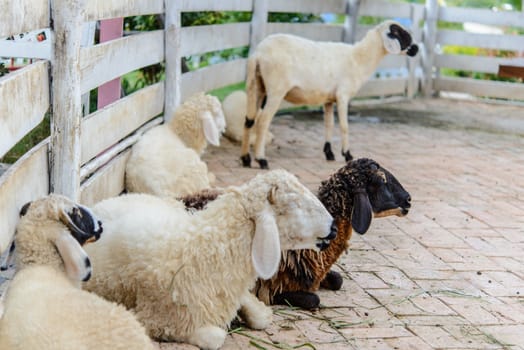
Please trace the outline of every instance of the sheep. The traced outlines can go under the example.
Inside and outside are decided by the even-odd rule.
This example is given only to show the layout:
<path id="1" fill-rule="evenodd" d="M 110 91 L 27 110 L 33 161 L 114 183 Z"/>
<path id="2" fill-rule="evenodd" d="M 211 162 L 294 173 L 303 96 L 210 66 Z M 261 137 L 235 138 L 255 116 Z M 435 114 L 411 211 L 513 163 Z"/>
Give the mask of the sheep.
<path id="1" fill-rule="evenodd" d="M 102 231 L 101 224 L 88 208 L 76 204 L 65 197 L 53 194 L 32 202 L 23 208 L 15 237 L 17 271 L 5 294 L 5 310 L 0 322 L 0 349 L 23 350 L 33 349 L 54 350 L 79 349 L 154 349 L 152 342 L 147 336 L 144 329 L 131 313 L 121 306 L 103 299 L 96 295 L 80 289 L 80 281 L 87 281 L 91 275 L 90 260 L 81 245 L 98 239 Z"/>
<path id="2" fill-rule="evenodd" d="M 206 147 L 208 142 L 215 146 L 219 146 L 220 136 L 225 128 L 225 121 L 220 102 L 216 97 L 202 93 L 197 93 L 184 102 L 176 111 L 171 120 L 148 131 L 133 145 L 130 157 L 126 165 L 125 177 L 126 189 L 130 192 L 137 192 L 176 197 L 211 187 L 215 178 L 213 174 L 209 172 L 206 164 L 200 158 Z"/>
<path id="3" fill-rule="evenodd" d="M 222 108 L 224 113 L 226 124 L 224 135 L 232 141 L 241 142 L 243 133 L 243 126 L 246 114 L 247 106 L 247 93 L 243 90 L 236 90 L 224 98 L 222 102 Z M 265 139 L 266 145 L 271 143 L 273 139 L 273 134 L 268 131 L 268 134 Z M 250 132 L 250 145 L 254 145 L 255 141 L 254 133 Z"/>
<path id="4" fill-rule="evenodd" d="M 322 182 L 318 191 L 318 197 L 334 218 L 337 226 L 337 236 L 326 249 L 319 253 L 312 250 L 292 250 L 283 253 L 278 273 L 268 280 L 258 280 L 253 292 L 267 304 L 285 304 L 310 309 L 318 308 L 321 300 L 314 292 L 321 287 L 337 291 L 342 285 L 342 278 L 339 273 L 330 269 L 342 253 L 347 250 L 353 230 L 361 234 L 365 233 L 370 226 L 372 217 L 383 217 L 392 215 L 403 216 L 409 212 L 411 198 L 409 194 L 392 174 L 373 160 L 363 158 L 349 162 L 333 174 L 329 179 Z M 187 196 L 181 199 L 188 209 L 198 210 L 205 207 L 208 202 L 215 200 L 219 194 L 218 190 Z"/>
<path id="5" fill-rule="evenodd" d="M 377 67 L 382 58 L 388 53 L 415 56 L 418 51 L 418 46 L 412 43 L 412 37 L 399 23 L 388 20 L 369 30 L 362 40 L 353 45 L 334 42 L 317 42 L 287 34 L 273 34 L 262 40 L 247 61 L 247 116 L 245 122 L 241 148 L 241 160 L 244 167 L 251 167 L 251 157 L 249 151 L 249 130 L 256 124 L 255 160 L 259 163 L 260 168 L 267 169 L 268 163 L 265 157 L 265 136 L 271 121 L 283 99 L 294 104 L 322 104 L 324 108 L 325 137 L 324 152 L 326 159 L 330 161 L 335 159 L 331 146 L 334 122 L 333 103 L 337 103 L 342 142 L 342 154 L 347 162 L 353 158 L 349 150 L 348 121 L 348 103 Z"/>
<path id="6" fill-rule="evenodd" d="M 174 204 L 162 198 L 145 194 L 130 194 L 102 201 L 93 207 L 94 212 L 102 218 L 106 232 L 99 244 L 86 247 L 98 272 L 84 287 L 112 301 L 119 302 L 134 310 L 150 336 L 156 340 L 186 342 L 204 349 L 219 349 L 227 336 L 225 329 L 238 313 L 250 328 L 265 329 L 271 322 L 272 310 L 249 292 L 258 277 L 268 279 L 277 271 L 282 249 L 325 249 L 336 233 L 332 218 L 317 198 L 291 174 L 283 170 L 275 170 L 257 176 L 241 186 L 227 188 L 203 210 L 192 212 L 186 211 L 183 203 Z"/>

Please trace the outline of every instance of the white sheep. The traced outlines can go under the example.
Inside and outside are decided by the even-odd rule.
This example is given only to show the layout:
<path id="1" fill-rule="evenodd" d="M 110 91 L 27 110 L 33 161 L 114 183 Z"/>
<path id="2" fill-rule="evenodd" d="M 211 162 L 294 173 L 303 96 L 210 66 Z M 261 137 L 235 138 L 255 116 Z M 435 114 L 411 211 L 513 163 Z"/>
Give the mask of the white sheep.
<path id="1" fill-rule="evenodd" d="M 144 194 L 131 194 L 102 201 L 92 208 L 104 221 L 105 233 L 98 244 L 86 247 L 97 271 L 85 287 L 110 300 L 119 302 L 134 310 L 152 338 L 157 340 L 187 342 L 205 349 L 217 349 L 221 347 L 227 334 L 225 329 L 239 311 L 242 318 L 254 329 L 263 329 L 271 323 L 272 310 L 249 292 L 258 277 L 268 279 L 277 271 L 282 251 L 292 249 L 324 249 L 337 233 L 332 218 L 316 197 L 291 174 L 283 170 L 275 170 L 258 176 L 241 186 L 228 188 L 204 209 L 196 212 L 185 211 L 183 203 Z"/>
<path id="2" fill-rule="evenodd" d="M 243 136 L 244 126 L 247 108 L 247 93 L 243 90 L 236 90 L 224 98 L 222 102 L 222 107 L 224 114 L 226 125 L 224 136 L 234 141 L 241 142 Z M 265 139 L 266 145 L 272 142 L 273 138 L 273 134 L 268 131 L 268 134 Z M 255 145 L 255 134 L 250 131 L 250 145 Z"/>
<path id="3" fill-rule="evenodd" d="M 101 229 L 100 223 L 87 208 L 75 204 L 63 196 L 51 195 L 31 203 L 17 225 L 17 232 L 15 238 L 17 271 L 6 292 L 4 303 L 4 313 L 0 321 L 0 349 L 21 350 L 37 349 L 48 350 L 91 349 L 134 349 L 138 350 L 154 348 L 144 329 L 131 313 L 119 305 L 105 300 L 94 294 L 79 289 L 79 282 L 89 279 L 91 272 L 90 260 L 81 245 L 100 237 Z"/>
<path id="4" fill-rule="evenodd" d="M 214 175 L 208 171 L 207 165 L 199 158 L 206 148 L 208 142 L 215 146 L 219 145 L 220 136 L 225 127 L 225 121 L 220 102 L 216 97 L 202 93 L 197 93 L 191 97 L 178 107 L 170 121 L 146 132 L 132 148 L 131 154 L 126 166 L 125 182 L 128 191 L 175 197 L 192 193 L 210 187 L 214 180 Z"/>
<path id="5" fill-rule="evenodd" d="M 412 43 L 412 37 L 399 23 L 387 20 L 369 31 L 362 40 L 353 45 L 337 42 L 318 42 L 287 34 L 277 34 L 271 35 L 262 40 L 252 55 L 248 58 L 246 86 L 247 90 L 247 114 L 242 141 L 241 154 L 242 165 L 249 168 L 251 161 L 249 150 L 249 129 L 256 123 L 255 159 L 262 168 L 268 168 L 268 163 L 265 157 L 265 136 L 273 117 L 283 100 L 296 104 L 324 105 L 325 138 L 324 151 L 327 160 L 334 160 L 331 144 L 334 122 L 333 103 L 337 104 L 342 142 L 342 153 L 347 161 L 353 159 L 349 150 L 348 122 L 347 118 L 349 101 L 375 70 L 384 56 L 389 53 L 413 56 L 418 52 L 418 46 Z"/>

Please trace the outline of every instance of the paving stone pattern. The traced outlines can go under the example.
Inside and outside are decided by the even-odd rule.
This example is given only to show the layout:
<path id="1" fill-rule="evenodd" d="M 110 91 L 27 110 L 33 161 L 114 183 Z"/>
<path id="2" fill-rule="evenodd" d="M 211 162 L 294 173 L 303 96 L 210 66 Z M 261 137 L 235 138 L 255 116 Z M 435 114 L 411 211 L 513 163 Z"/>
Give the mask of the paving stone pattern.
<path id="1" fill-rule="evenodd" d="M 413 206 L 408 216 L 376 219 L 367 234 L 354 236 L 348 253 L 342 256 L 335 268 L 345 277 L 341 291 L 320 291 L 322 306 L 318 311 L 310 312 L 275 306 L 273 325 L 264 331 L 253 331 L 237 325 L 224 346 L 224 350 L 257 349 L 315 349 L 319 350 L 358 349 L 447 349 L 524 349 L 524 132 L 524 108 L 442 100 L 424 100 L 377 107 L 355 107 L 350 118 L 350 143 L 353 156 L 373 158 L 394 174 L 411 194 Z M 320 182 L 343 165 L 338 136 L 334 141 L 337 159 L 334 163 L 325 161 L 322 151 L 324 130 L 322 116 L 318 112 L 276 116 L 271 127 L 276 139 L 266 148 L 270 169 L 283 168 L 295 173 L 311 190 L 316 190 Z M 217 178 L 217 186 L 241 184 L 263 170 L 242 168 L 239 161 L 240 145 L 224 139 L 220 147 L 210 147 L 203 158 Z M 191 345 L 160 343 L 158 349 L 197 349 Z"/>

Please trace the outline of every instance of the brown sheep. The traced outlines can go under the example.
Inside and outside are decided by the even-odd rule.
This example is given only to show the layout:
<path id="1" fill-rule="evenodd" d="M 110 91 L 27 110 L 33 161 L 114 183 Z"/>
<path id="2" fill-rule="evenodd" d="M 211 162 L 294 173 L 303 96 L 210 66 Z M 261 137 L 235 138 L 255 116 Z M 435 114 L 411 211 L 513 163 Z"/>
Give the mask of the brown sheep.
<path id="1" fill-rule="evenodd" d="M 352 231 L 363 234 L 367 231 L 371 223 L 372 217 L 382 217 L 394 215 L 403 216 L 409 212 L 411 198 L 409 194 L 392 174 L 371 159 L 362 158 L 347 163 L 329 178 L 321 183 L 318 193 L 318 197 L 335 220 L 339 232 L 327 249 L 321 252 L 316 252 L 312 250 L 291 250 L 284 253 L 281 260 L 278 273 L 272 278 L 268 280 L 258 280 L 254 291 L 259 299 L 268 304 L 283 304 L 301 307 L 307 309 L 313 309 L 318 307 L 320 303 L 319 297 L 314 293 L 320 287 L 338 291 L 342 285 L 342 278 L 338 272 L 330 270 L 341 254 L 348 249 Z M 184 203 L 191 208 L 203 207 L 207 201 L 213 200 L 219 194 L 215 191 L 184 198 Z"/>

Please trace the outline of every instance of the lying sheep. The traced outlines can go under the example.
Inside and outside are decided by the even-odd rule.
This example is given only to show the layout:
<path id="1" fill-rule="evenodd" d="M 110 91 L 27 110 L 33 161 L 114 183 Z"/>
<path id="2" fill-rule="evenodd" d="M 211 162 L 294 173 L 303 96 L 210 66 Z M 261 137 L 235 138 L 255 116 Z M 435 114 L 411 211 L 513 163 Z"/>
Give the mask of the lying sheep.
<path id="1" fill-rule="evenodd" d="M 224 98 L 222 102 L 222 108 L 224 113 L 226 124 L 226 128 L 224 134 L 226 137 L 233 141 L 241 142 L 243 134 L 244 124 L 247 108 L 247 95 L 245 91 L 241 90 L 236 90 Z M 269 131 L 265 139 L 266 144 L 272 143 L 273 134 Z M 250 132 L 249 145 L 255 145 L 255 133 Z"/>
<path id="2" fill-rule="evenodd" d="M 368 229 L 371 223 L 372 217 L 383 217 L 392 215 L 403 216 L 407 214 L 410 207 L 410 196 L 392 174 L 373 160 L 364 158 L 349 162 L 320 185 L 318 197 L 334 218 L 337 226 L 338 234 L 327 249 L 319 253 L 312 250 L 285 251 L 281 260 L 278 273 L 268 280 L 258 280 L 254 292 L 258 298 L 268 304 L 282 304 L 296 306 L 308 309 L 318 308 L 320 301 L 319 297 L 314 293 L 320 287 L 336 290 L 340 289 L 342 285 L 342 277 L 335 271 L 330 270 L 341 254 L 348 249 L 349 243 L 353 229 L 363 235 Z M 214 200 L 219 194 L 218 190 L 185 196 L 182 200 L 186 207 L 195 209 L 204 208 L 207 203 Z"/>
<path id="3" fill-rule="evenodd" d="M 418 51 L 418 46 L 412 43 L 412 37 L 399 23 L 392 21 L 385 21 L 369 31 L 361 41 L 353 45 L 334 42 L 317 42 L 286 34 L 276 34 L 265 37 L 247 61 L 247 115 L 244 128 L 241 151 L 241 159 L 244 167 L 249 167 L 251 163 L 249 151 L 249 129 L 256 123 L 255 158 L 261 168 L 268 168 L 268 163 L 265 157 L 265 136 L 271 121 L 283 99 L 294 104 L 323 104 L 324 108 L 325 137 L 324 152 L 327 160 L 335 160 L 331 147 L 334 121 L 333 103 L 337 103 L 342 142 L 342 153 L 347 162 L 353 158 L 349 150 L 348 121 L 348 103 L 375 70 L 384 56 L 389 53 L 415 56 Z"/>
<path id="4" fill-rule="evenodd" d="M 207 165 L 199 158 L 206 148 L 208 142 L 215 146 L 219 145 L 220 136 L 226 126 L 220 102 L 216 97 L 199 93 L 192 96 L 179 107 L 170 121 L 146 132 L 132 148 L 131 154 L 126 166 L 126 173 L 125 177 L 126 189 L 131 192 L 137 192 L 174 197 L 191 193 L 210 187 L 214 180 L 214 175 L 208 172 Z"/>
<path id="5" fill-rule="evenodd" d="M 316 197 L 292 175 L 282 169 L 259 175 L 242 186 L 228 188 L 204 209 L 193 213 L 186 211 L 182 203 L 143 194 L 131 194 L 102 201 L 92 209 L 104 220 L 105 233 L 98 244 L 89 246 L 87 250 L 97 271 L 85 287 L 110 300 L 119 302 L 132 309 L 152 337 L 158 340 L 187 342 L 204 349 L 217 349 L 221 347 L 227 334 L 225 329 L 239 312 L 250 328 L 263 329 L 271 323 L 272 310 L 259 301 L 250 291 L 258 277 L 265 279 L 270 278 L 277 271 L 282 251 L 292 249 L 324 249 L 335 234 L 332 217 Z"/>
<path id="6" fill-rule="evenodd" d="M 102 231 L 100 223 L 87 208 L 78 205 L 59 195 L 51 195 L 26 205 L 18 226 L 15 240 L 16 265 L 18 269 L 6 292 L 4 314 L 0 321 L 0 349 L 21 350 L 35 349 L 52 350 L 87 349 L 154 349 L 151 341 L 147 336 L 144 329 L 129 311 L 120 306 L 78 288 L 80 281 L 87 281 L 91 275 L 90 260 L 81 245 L 98 239 Z"/>

